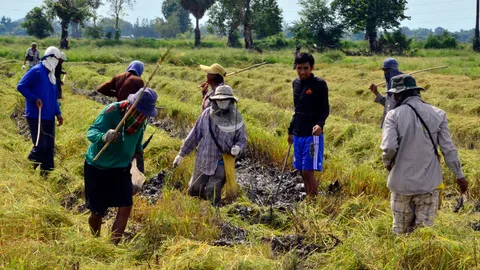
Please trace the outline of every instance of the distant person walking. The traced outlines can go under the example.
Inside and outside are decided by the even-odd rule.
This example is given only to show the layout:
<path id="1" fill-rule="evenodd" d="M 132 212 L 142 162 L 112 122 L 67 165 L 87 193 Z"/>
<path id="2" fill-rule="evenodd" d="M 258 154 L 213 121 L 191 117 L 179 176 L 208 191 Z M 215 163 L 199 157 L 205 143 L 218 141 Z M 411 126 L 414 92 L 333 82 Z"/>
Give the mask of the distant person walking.
<path id="1" fill-rule="evenodd" d="M 293 70 L 296 70 L 296 65 L 295 60 L 297 57 L 301 52 L 301 45 L 297 45 L 296 48 L 296 50 L 294 52 Z"/>
<path id="2" fill-rule="evenodd" d="M 63 98 L 62 93 L 62 89 L 63 83 L 61 79 L 61 75 L 66 74 L 68 73 L 62 69 L 64 68 L 62 66 L 65 61 L 67 61 L 67 58 L 65 53 L 61 52 L 61 57 L 59 60 L 58 64 L 55 69 L 55 73 L 56 83 L 58 90 L 58 99 L 62 99 Z"/>
<path id="3" fill-rule="evenodd" d="M 446 113 L 442 110 L 426 103 L 420 98 L 420 92 L 424 88 L 417 87 L 415 79 L 410 75 L 405 74 L 393 77 L 391 89 L 386 93 L 393 95 L 395 107 L 387 113 L 384 124 L 381 148 L 383 152 L 382 160 L 389 173 L 387 185 L 391 192 L 391 207 L 393 214 L 393 232 L 397 234 L 408 233 L 421 226 L 432 226 L 439 204 L 439 186 L 442 182 L 442 173 L 440 163 L 440 155 L 437 150 L 438 146 L 443 154 L 445 162 L 454 174 L 462 193 L 466 192 L 468 187 L 457 152 L 450 135 Z"/>
<path id="4" fill-rule="evenodd" d="M 378 87 L 372 83 L 370 87 L 371 92 L 376 96 L 374 102 L 381 104 L 384 108 L 383 114 L 380 127 L 383 127 L 385 117 L 388 112 L 394 108 L 395 102 L 393 98 L 393 94 L 387 92 L 391 88 L 391 79 L 397 75 L 404 74 L 398 68 L 399 65 L 396 59 L 392 58 L 389 58 L 384 60 L 382 67 L 383 72 L 384 70 L 384 75 L 386 82 L 386 86 L 387 94 L 383 95 L 378 91 Z"/>
<path id="5" fill-rule="evenodd" d="M 28 70 L 19 83 L 17 87 L 18 91 L 26 98 L 26 108 L 25 115 L 29 126 L 32 139 L 34 146 L 29 154 L 28 159 L 34 162 L 34 170 L 40 165 L 43 175 L 45 175 L 54 168 L 55 121 L 55 117 L 57 118 L 58 126 L 62 125 L 64 120 L 62 116 L 57 98 L 58 92 L 55 75 L 54 76 L 55 69 L 61 57 L 60 51 L 55 47 L 48 47 L 42 59 L 41 63 Z M 35 146 L 38 132 L 40 134 L 38 146 Z M 40 120 L 40 129 L 38 129 L 38 124 Z M 38 118 L 41 111 L 41 119 Z"/>
<path id="6" fill-rule="evenodd" d="M 86 205 L 90 212 L 89 223 L 92 233 L 96 236 L 100 235 L 102 220 L 109 207 L 118 207 L 117 215 L 112 227 L 112 240 L 116 245 L 120 240 L 126 227 L 133 203 L 132 195 L 133 191 L 131 176 L 130 172 L 132 159 L 143 152 L 142 141 L 147 122 L 149 117 L 155 117 L 157 113 L 156 107 L 157 95 L 154 90 L 147 88 L 134 110 L 126 120 L 120 132 L 115 132 L 116 127 L 133 104 L 140 97 L 140 92 L 128 96 L 127 100 L 116 102 L 106 106 L 88 130 L 87 137 L 91 143 L 87 151 L 84 167 L 84 176 Z M 94 159 L 108 141 L 112 143 L 96 161 Z"/>
<path id="7" fill-rule="evenodd" d="M 224 68 L 219 64 L 215 63 L 214 65 L 208 66 L 200 65 L 200 68 L 207 73 L 206 81 L 199 86 L 202 88 L 202 99 L 203 97 L 201 109 L 202 111 L 211 106 L 210 97 L 214 95 L 216 88 L 224 84 L 224 77 L 226 76 L 226 72 Z"/>
<path id="8" fill-rule="evenodd" d="M 312 72 L 314 69 L 314 57 L 309 53 L 299 53 L 296 58 L 295 61 L 298 78 L 292 83 L 294 104 L 295 109 L 293 117 L 288 130 L 288 143 L 294 145 L 294 167 L 301 172 L 304 182 L 307 196 L 314 197 L 318 195 L 318 184 L 314 172 L 323 170 L 324 138 L 324 134 L 323 130 L 326 120 L 329 115 L 329 110 L 328 87 L 326 82 L 322 79 L 315 76 Z"/>
<path id="9" fill-rule="evenodd" d="M 234 104 L 239 100 L 233 96 L 233 91 L 231 87 L 226 85 L 222 85 L 217 88 L 214 95 L 210 97 L 212 103 L 210 107 L 206 108 L 197 120 L 194 126 L 185 140 L 173 164 L 175 167 L 179 166 L 183 159 L 197 148 L 194 170 L 188 188 L 189 195 L 199 197 L 206 200 L 211 200 L 214 205 L 218 205 L 221 198 L 221 192 L 226 182 L 226 171 L 232 169 L 234 178 L 234 168 L 229 168 L 225 167 L 225 155 L 230 155 L 229 159 L 238 156 L 245 146 L 247 141 L 245 127 L 242 117 Z M 234 167 L 234 161 L 230 164 Z"/>
<path id="10" fill-rule="evenodd" d="M 23 64 L 22 69 L 25 69 L 26 61 L 30 62 L 28 63 L 29 69 L 33 67 L 38 64 L 39 64 L 40 60 L 40 53 L 37 48 L 37 45 L 34 41 L 32 44 L 31 42 L 31 47 L 27 49 L 25 57 Z"/>
<path id="11" fill-rule="evenodd" d="M 98 92 L 106 96 L 115 97 L 119 101 L 126 100 L 130 94 L 133 94 L 139 91 L 144 85 L 144 81 L 140 78 L 144 70 L 144 64 L 139 61 L 133 61 L 127 68 L 125 72 L 119 74 L 112 78 L 110 81 L 103 84 L 97 89 Z"/>

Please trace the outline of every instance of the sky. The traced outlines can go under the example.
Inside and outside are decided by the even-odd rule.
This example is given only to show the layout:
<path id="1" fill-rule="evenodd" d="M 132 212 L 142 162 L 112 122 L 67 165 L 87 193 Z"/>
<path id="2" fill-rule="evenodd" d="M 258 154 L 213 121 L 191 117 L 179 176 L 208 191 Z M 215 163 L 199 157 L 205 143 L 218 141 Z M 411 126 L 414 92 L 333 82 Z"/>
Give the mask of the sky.
<path id="1" fill-rule="evenodd" d="M 475 27 L 475 1 L 471 0 L 408 0 L 406 15 L 411 16 L 411 20 L 406 20 L 402 22 L 402 26 L 406 26 L 410 28 L 425 28 L 434 29 L 439 26 L 452 31 L 457 31 L 461 29 L 470 29 Z M 0 0 L 0 16 L 4 16 L 9 17 L 15 20 L 24 17 L 26 13 L 34 7 L 42 4 L 44 0 L 4 0 Z M 152 19 L 156 17 L 162 16 L 161 11 L 162 0 L 137 0 L 133 10 L 128 10 L 124 19 L 133 23 L 138 18 L 145 18 Z M 291 23 L 299 19 L 298 13 L 301 9 L 296 0 L 278 0 L 280 8 L 283 10 L 284 21 Z M 108 16 L 108 6 L 102 6 L 97 14 L 104 16 Z M 206 16 L 201 21 L 202 24 L 207 20 Z"/>

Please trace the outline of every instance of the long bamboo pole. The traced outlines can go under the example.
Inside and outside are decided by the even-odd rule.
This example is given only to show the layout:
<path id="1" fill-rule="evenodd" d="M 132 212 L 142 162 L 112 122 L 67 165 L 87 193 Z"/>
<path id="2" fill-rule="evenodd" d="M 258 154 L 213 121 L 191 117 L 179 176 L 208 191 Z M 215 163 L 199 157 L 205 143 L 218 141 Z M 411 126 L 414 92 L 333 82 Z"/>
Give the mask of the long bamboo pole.
<path id="1" fill-rule="evenodd" d="M 224 76 L 227 77 L 235 75 L 239 73 L 241 73 L 255 68 L 265 65 L 269 64 L 266 62 L 261 62 L 263 63 L 256 64 L 252 66 L 239 70 L 238 71 L 229 73 Z M 198 85 L 198 87 L 202 87 L 202 85 Z"/>
<path id="2" fill-rule="evenodd" d="M 141 99 L 144 93 L 144 91 L 149 85 L 152 79 L 157 72 L 160 66 L 166 59 L 166 58 L 170 52 L 170 48 L 169 48 L 157 63 L 157 65 L 146 84 L 135 101 L 117 126 L 114 132 L 118 132 L 123 125 L 126 120 L 131 114 Z M 107 149 L 111 142 L 107 142 L 98 154 L 95 156 L 94 161 L 98 160 L 98 159 L 106 149 Z"/>
<path id="3" fill-rule="evenodd" d="M 250 70 L 267 64 L 269 63 L 265 62 L 261 62 L 263 63 L 256 64 L 252 66 L 239 70 L 235 72 L 232 72 L 226 75 L 225 77 L 227 77 L 238 74 L 238 73 L 242 73 L 242 72 Z"/>
<path id="4" fill-rule="evenodd" d="M 429 68 L 425 69 L 416 71 L 409 73 L 409 75 L 412 75 L 425 72 L 435 70 L 447 68 L 449 66 L 440 66 L 438 67 Z M 381 86 L 386 84 L 385 80 L 384 82 L 376 84 L 377 87 Z"/>

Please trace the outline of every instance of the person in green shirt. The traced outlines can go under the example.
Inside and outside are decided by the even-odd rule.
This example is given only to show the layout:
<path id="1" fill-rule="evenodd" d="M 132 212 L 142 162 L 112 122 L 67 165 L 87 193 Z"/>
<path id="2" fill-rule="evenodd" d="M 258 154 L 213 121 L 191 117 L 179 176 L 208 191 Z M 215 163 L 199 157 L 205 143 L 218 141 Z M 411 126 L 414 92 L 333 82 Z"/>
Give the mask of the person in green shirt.
<path id="1" fill-rule="evenodd" d="M 90 211 L 89 224 L 94 236 L 99 236 L 103 217 L 106 213 L 109 207 L 119 207 L 112 229 L 112 240 L 114 244 L 118 244 L 126 227 L 133 203 L 132 186 L 130 170 L 132 159 L 137 155 L 142 153 L 142 141 L 148 118 L 157 115 L 156 105 L 157 95 L 154 90 L 148 88 L 133 94 L 129 95 L 127 100 L 110 104 L 102 111 L 95 121 L 89 128 L 87 134 L 88 139 L 91 143 L 87 151 L 84 168 L 84 174 L 86 206 Z M 133 104 L 140 96 L 143 91 L 144 93 L 131 114 L 126 120 L 119 132 L 115 132 L 116 127 Z M 97 160 L 93 160 L 107 142 L 111 142 L 109 146 Z"/>

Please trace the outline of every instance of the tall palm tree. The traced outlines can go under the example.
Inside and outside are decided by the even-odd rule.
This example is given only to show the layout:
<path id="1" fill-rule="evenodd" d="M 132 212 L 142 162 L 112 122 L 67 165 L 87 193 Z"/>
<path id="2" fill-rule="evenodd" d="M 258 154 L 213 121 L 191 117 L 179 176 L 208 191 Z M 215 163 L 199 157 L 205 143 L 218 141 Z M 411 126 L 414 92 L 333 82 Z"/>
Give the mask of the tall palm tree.
<path id="1" fill-rule="evenodd" d="M 180 3 L 182 7 L 190 12 L 196 19 L 195 40 L 195 47 L 199 46 L 200 44 L 201 36 L 200 32 L 199 21 L 204 15 L 207 10 L 214 4 L 215 0 L 180 0 Z"/>

